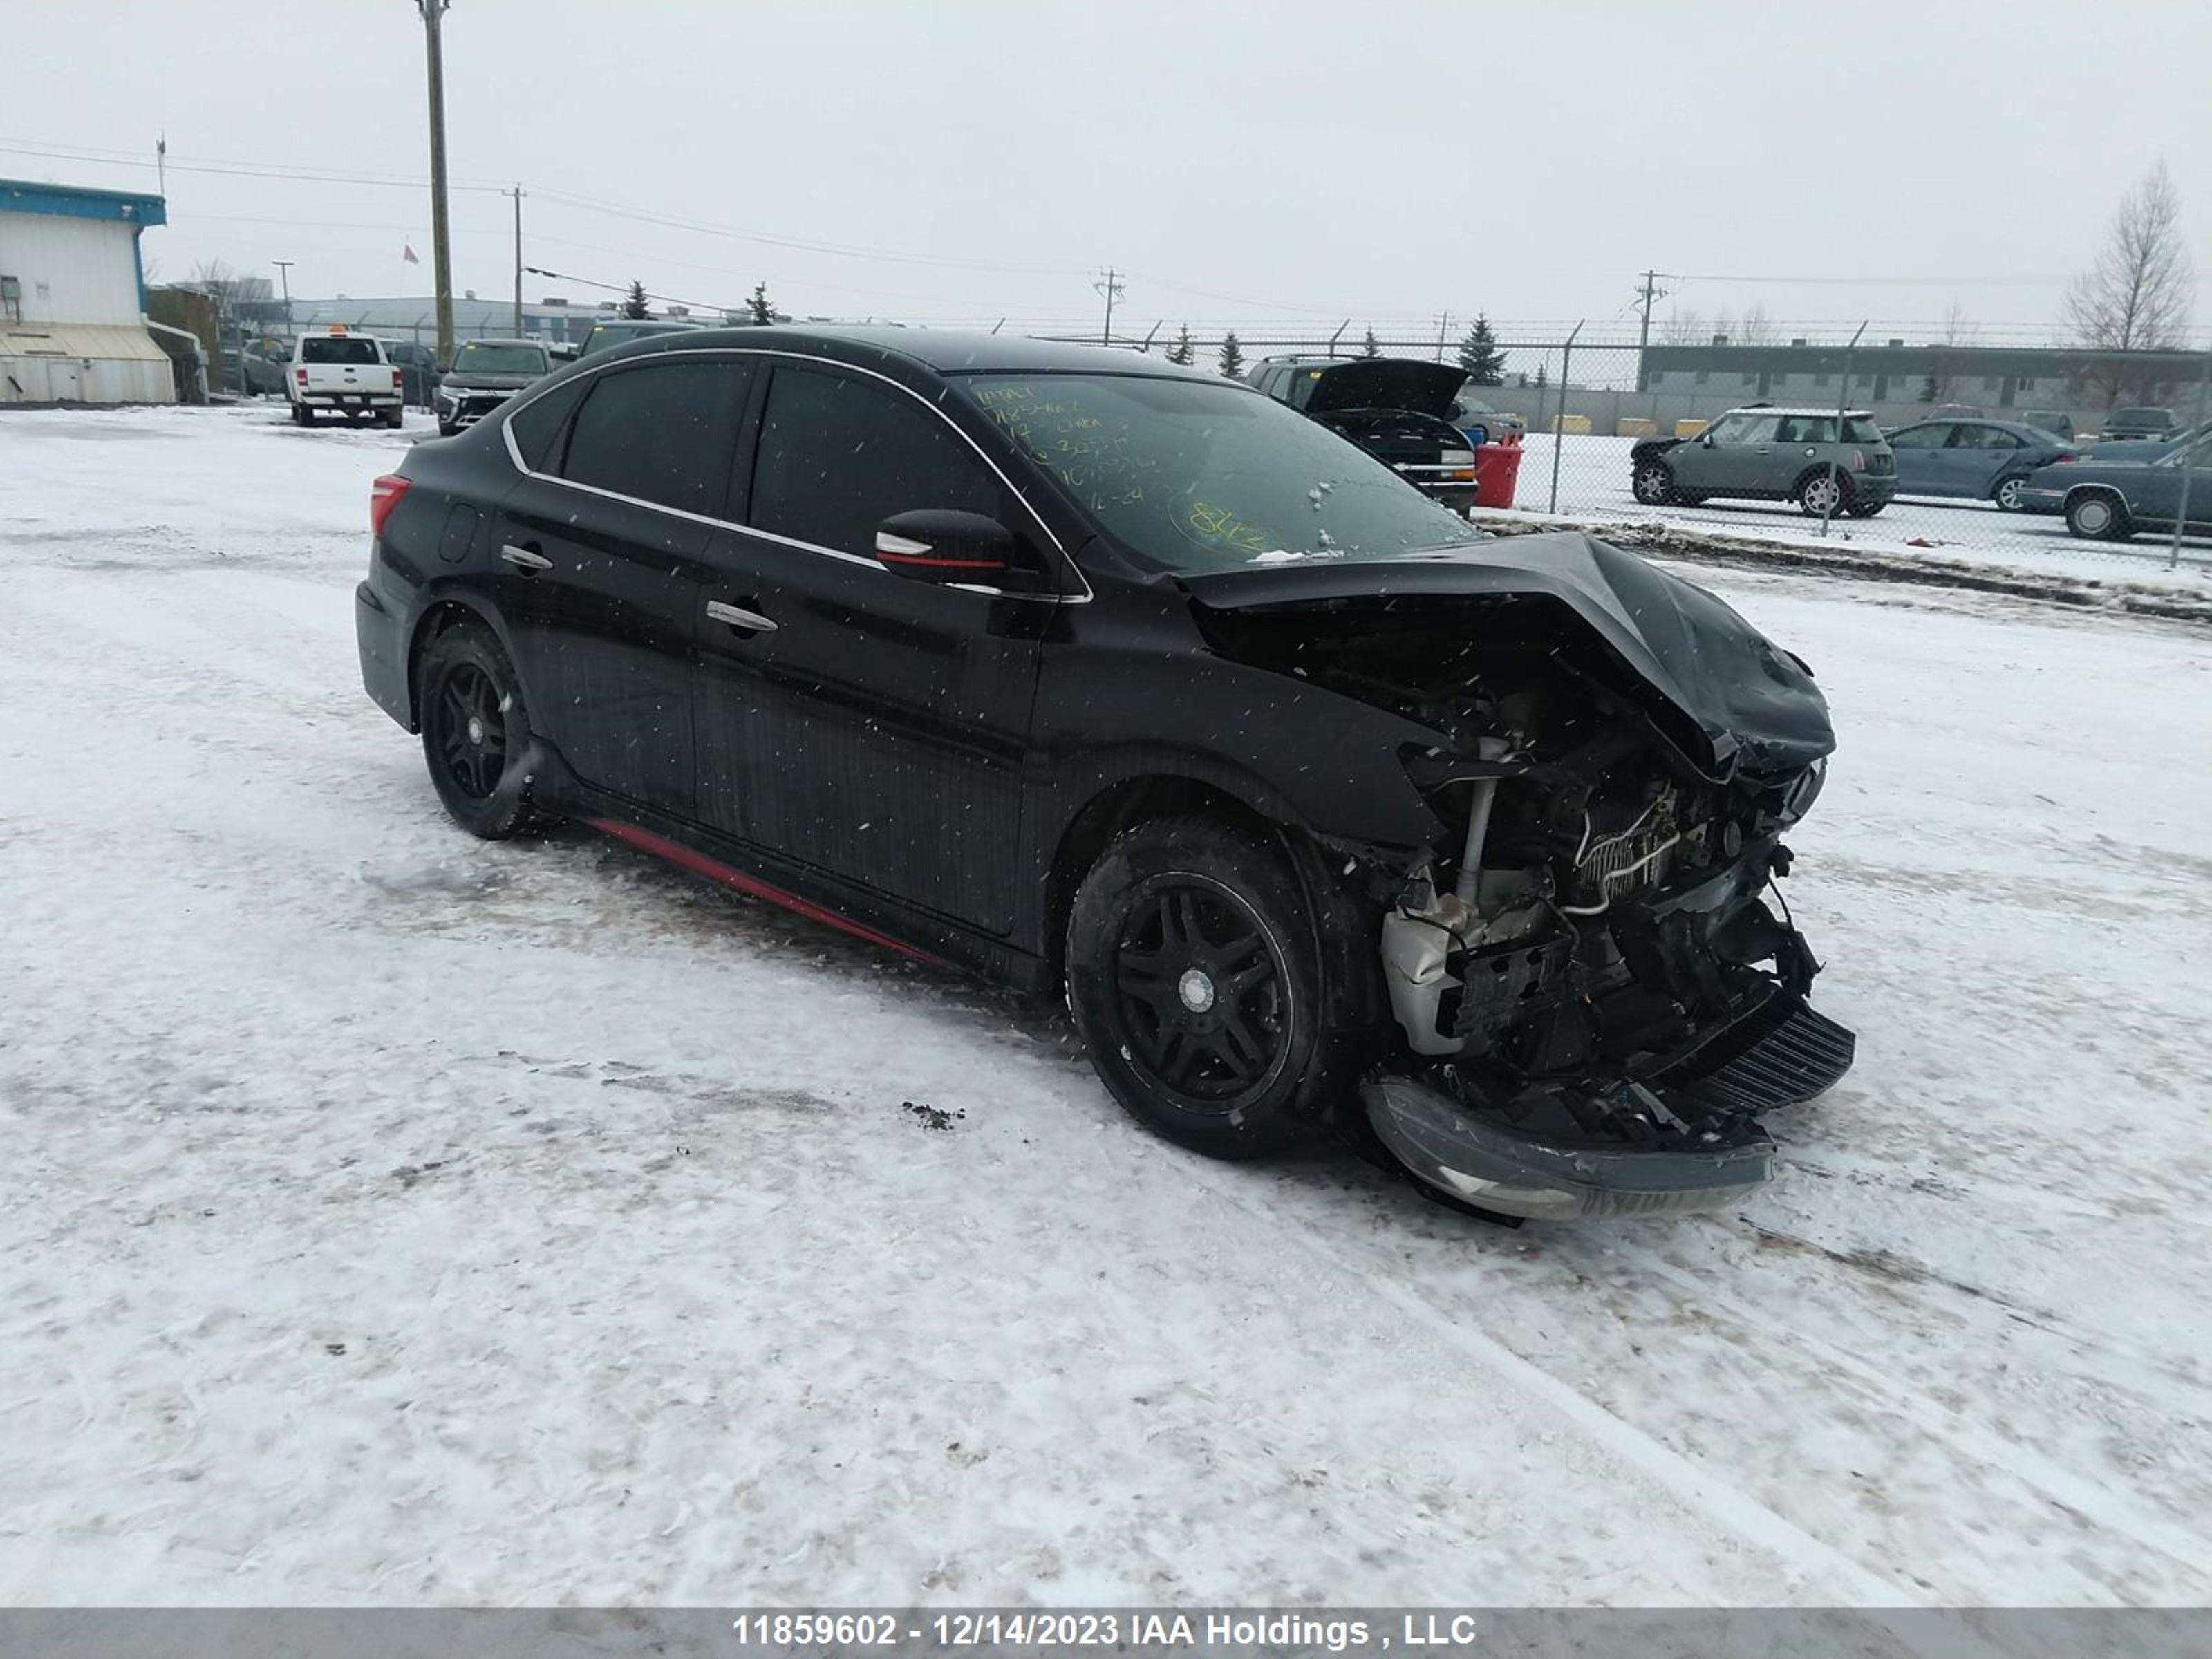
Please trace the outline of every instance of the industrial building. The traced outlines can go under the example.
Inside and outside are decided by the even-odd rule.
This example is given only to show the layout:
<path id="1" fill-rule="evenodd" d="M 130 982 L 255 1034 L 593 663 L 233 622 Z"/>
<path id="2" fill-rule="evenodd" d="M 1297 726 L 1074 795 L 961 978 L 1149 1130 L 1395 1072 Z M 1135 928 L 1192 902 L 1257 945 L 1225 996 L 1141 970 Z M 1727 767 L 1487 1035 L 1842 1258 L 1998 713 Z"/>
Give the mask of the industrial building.
<path id="1" fill-rule="evenodd" d="M 161 196 L 0 179 L 0 403 L 169 403 L 177 398 L 171 358 L 155 340 L 144 319 L 145 292 L 138 238 L 148 226 L 166 223 L 166 204 Z"/>

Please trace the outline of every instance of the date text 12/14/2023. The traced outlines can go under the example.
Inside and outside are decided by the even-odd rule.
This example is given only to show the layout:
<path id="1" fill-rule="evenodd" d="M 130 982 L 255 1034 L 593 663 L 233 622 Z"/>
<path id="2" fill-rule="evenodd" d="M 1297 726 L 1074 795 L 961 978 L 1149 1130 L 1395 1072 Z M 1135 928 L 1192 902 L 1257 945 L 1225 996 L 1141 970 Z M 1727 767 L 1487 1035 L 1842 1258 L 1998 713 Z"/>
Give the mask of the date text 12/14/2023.
<path id="1" fill-rule="evenodd" d="M 1113 1611 L 1009 1610 L 914 1613 L 785 1611 L 747 1613 L 732 1620 L 732 1632 L 741 1644 L 895 1650 L 913 1643 L 933 1650 L 1004 1646 L 1233 1652 L 1295 1644 L 1333 1653 L 1462 1648 L 1480 1639 L 1480 1622 L 1474 1613 L 1423 1611 L 1366 1617 L 1334 1616 L 1324 1612 L 1116 1610 Z"/>

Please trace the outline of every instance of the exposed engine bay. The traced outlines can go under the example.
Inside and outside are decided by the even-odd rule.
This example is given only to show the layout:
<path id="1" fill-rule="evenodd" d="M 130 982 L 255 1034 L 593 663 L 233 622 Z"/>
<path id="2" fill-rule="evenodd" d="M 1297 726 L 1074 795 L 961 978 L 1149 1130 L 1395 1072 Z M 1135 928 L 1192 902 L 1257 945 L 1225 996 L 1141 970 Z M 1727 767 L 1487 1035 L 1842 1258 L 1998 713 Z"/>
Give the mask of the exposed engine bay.
<path id="1" fill-rule="evenodd" d="M 1769 1177 L 1773 1149 L 1758 1115 L 1819 1095 L 1850 1066 L 1855 1040 L 1806 1001 L 1819 964 L 1778 895 L 1792 857 L 1783 838 L 1819 796 L 1827 764 L 1825 705 L 1814 741 L 1716 743 L 1588 633 L 1534 625 L 1545 606 L 1502 598 L 1307 610 L 1294 629 L 1285 614 L 1223 619 L 1223 642 L 1237 653 L 1404 716 L 1441 738 L 1401 756 L 1437 825 L 1433 842 L 1393 875 L 1380 929 L 1383 978 L 1407 1054 L 1370 1079 L 1362 1094 L 1374 1133 L 1406 1170 L 1450 1200 L 1498 1215 L 1557 1218 L 1709 1207 L 1753 1189 Z"/>

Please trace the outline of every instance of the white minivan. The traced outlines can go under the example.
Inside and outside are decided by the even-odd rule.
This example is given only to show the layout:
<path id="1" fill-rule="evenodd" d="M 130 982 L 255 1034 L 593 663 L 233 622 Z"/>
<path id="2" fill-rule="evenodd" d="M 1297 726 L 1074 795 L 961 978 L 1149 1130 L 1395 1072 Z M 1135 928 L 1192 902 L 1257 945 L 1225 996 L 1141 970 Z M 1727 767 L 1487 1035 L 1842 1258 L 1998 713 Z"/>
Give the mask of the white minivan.
<path id="1" fill-rule="evenodd" d="M 295 340 L 285 386 L 295 422 L 311 426 L 319 412 L 341 413 L 354 420 L 372 413 L 386 427 L 400 428 L 404 411 L 403 370 L 392 362 L 383 340 L 335 325 L 327 330 L 304 333 Z"/>

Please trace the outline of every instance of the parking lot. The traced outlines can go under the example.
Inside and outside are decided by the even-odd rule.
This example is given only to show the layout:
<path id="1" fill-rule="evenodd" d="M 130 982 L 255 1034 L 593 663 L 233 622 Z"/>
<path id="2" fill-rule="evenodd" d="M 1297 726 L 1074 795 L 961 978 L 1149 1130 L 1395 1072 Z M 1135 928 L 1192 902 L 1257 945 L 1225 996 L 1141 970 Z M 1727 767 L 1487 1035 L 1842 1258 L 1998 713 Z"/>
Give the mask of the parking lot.
<path id="1" fill-rule="evenodd" d="M 1741 537 L 1949 561 L 2014 572 L 2179 588 L 2198 595 L 2212 595 L 2212 540 L 2196 534 L 2184 539 L 2178 567 L 2172 561 L 2170 534 L 2145 532 L 2125 543 L 2090 542 L 2071 536 L 2056 516 L 2004 513 L 1988 502 L 1900 496 L 1872 519 L 1834 519 L 1823 537 L 1820 520 L 1808 517 L 1792 502 L 1716 500 L 1697 506 L 1647 507 L 1637 501 L 1631 488 L 1630 438 L 1593 434 L 1559 436 L 1532 432 L 1524 443 L 1515 508 L 1524 514 L 1549 513 L 1556 449 L 1559 514 L 1595 523 L 1661 523 L 1702 528 Z"/>
<path id="2" fill-rule="evenodd" d="M 2212 640 L 2200 629 L 1923 587 L 1692 570 L 1815 667 L 1842 744 L 1788 895 L 1828 961 L 1820 1005 L 1860 1032 L 1860 1063 L 1832 1096 L 1778 1120 L 1783 1178 L 1733 1212 L 1511 1232 L 1461 1218 L 1349 1159 L 1221 1166 L 1165 1146 L 1123 1119 L 1075 1054 L 1063 1018 L 698 884 L 584 831 L 481 844 L 444 820 L 412 743 L 361 695 L 351 630 L 370 480 L 425 429 L 302 432 L 249 408 L 8 414 L 0 506 L 0 1123 L 14 1154 L 0 1236 L 0 1598 L 142 1602 L 988 1602 L 1007 1599 L 1680 1603 L 2201 1602 L 2212 1595 L 2212 1422 L 2202 1025 L 2212 836 Z M 1852 535 L 1936 530 L 1974 509 L 1903 505 Z M 1716 518 L 1803 527 L 1795 513 L 1716 508 Z M 2059 557 L 2024 523 L 2019 558 Z"/>

